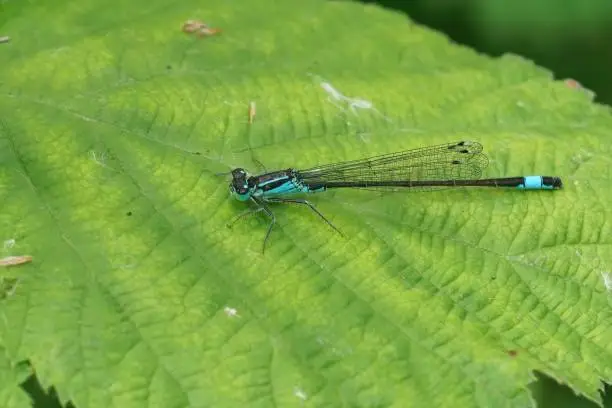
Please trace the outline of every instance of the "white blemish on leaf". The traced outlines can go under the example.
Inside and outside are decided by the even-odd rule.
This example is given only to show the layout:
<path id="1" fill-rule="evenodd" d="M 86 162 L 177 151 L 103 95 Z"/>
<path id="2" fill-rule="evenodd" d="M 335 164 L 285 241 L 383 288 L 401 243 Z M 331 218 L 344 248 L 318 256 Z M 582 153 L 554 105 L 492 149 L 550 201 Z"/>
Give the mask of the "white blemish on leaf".
<path id="1" fill-rule="evenodd" d="M 9 239 L 4 241 L 4 248 L 5 250 L 13 248 L 16 242 L 15 239 Z"/>
<path id="2" fill-rule="evenodd" d="M 601 277 L 602 275 L 604 285 L 608 291 L 612 291 L 612 273 L 608 272 L 601 272 Z"/>
<path id="3" fill-rule="evenodd" d="M 98 153 L 92 150 L 89 153 L 90 158 L 99 165 L 104 166 L 102 167 L 107 167 L 105 163 L 106 161 L 106 155 L 107 154 L 103 153 L 98 154 Z"/>
<path id="4" fill-rule="evenodd" d="M 294 395 L 303 401 L 307 400 L 308 398 L 307 394 L 300 388 L 298 387 L 294 387 Z"/>
<path id="5" fill-rule="evenodd" d="M 330 83 L 326 82 L 321 82 L 320 85 L 329 95 L 331 97 L 339 101 L 343 100 L 347 100 L 347 98 L 341 93 L 333 87 Z"/>
<path id="6" fill-rule="evenodd" d="M 240 317 L 238 314 L 237 310 L 228 306 L 224 306 L 224 311 L 228 317 Z"/>
<path id="7" fill-rule="evenodd" d="M 578 153 L 573 156 L 571 160 L 578 165 L 579 165 L 588 161 L 593 157 L 593 154 L 585 150 L 581 149 Z"/>
<path id="8" fill-rule="evenodd" d="M 357 109 L 362 109 L 371 110 L 376 113 L 390 123 L 391 120 L 375 108 L 372 102 L 355 96 L 355 98 L 346 96 L 333 86 L 331 83 L 324 80 L 317 75 L 309 74 L 309 75 L 314 77 L 321 87 L 328 95 L 327 100 L 339 109 L 346 112 L 347 108 L 356 116 L 358 116 Z"/>
<path id="9" fill-rule="evenodd" d="M 135 264 L 120 264 L 113 266 L 118 269 L 132 269 L 137 265 Z"/>
<path id="10" fill-rule="evenodd" d="M 101 153 L 91 150 L 93 151 L 89 151 L 89 155 L 90 157 L 96 164 L 113 171 L 118 171 L 107 164 L 108 160 L 108 156 L 106 152 L 101 152 Z M 180 149 L 184 151 L 186 150 Z"/>
<path id="11" fill-rule="evenodd" d="M 10 41 L 10 37 L 8 36 L 1 36 L 0 39 L 0 44 L 3 43 L 8 43 Z"/>

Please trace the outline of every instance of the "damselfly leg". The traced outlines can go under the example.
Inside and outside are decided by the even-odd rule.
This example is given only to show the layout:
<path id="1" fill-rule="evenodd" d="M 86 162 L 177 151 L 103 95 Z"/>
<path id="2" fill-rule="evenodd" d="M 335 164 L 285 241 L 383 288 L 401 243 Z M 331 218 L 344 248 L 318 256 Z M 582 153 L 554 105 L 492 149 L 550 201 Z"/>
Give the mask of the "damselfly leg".
<path id="1" fill-rule="evenodd" d="M 252 155 L 252 160 L 263 173 L 267 173 L 268 171 L 266 167 L 264 166 L 262 162 L 257 159 L 253 156 Z"/>
<path id="2" fill-rule="evenodd" d="M 304 199 L 289 199 L 274 197 L 276 198 L 266 198 L 265 201 L 273 203 L 282 203 L 297 204 L 301 204 L 306 205 L 325 221 L 328 225 L 336 231 L 342 236 L 344 237 L 344 234 L 330 221 L 319 211 L 316 208 L 313 204 L 308 201 Z"/>
<path id="3" fill-rule="evenodd" d="M 227 227 L 230 228 L 238 221 L 243 218 L 247 216 L 255 214 L 259 212 L 264 211 L 264 208 L 260 206 L 256 207 L 258 208 L 253 208 L 245 211 L 239 214 L 233 218 L 227 223 Z"/>
<path id="4" fill-rule="evenodd" d="M 264 238 L 262 249 L 262 253 L 265 252 L 266 245 L 272 230 L 276 222 L 276 219 L 274 214 L 265 203 L 301 204 L 307 206 L 312 210 L 324 221 L 332 228 L 342 236 L 345 236 L 340 230 L 319 211 L 316 208 L 312 203 L 304 199 L 267 198 L 263 199 L 251 197 L 251 200 L 258 206 L 243 212 L 232 219 L 226 226 L 230 228 L 239 220 L 247 216 L 262 212 L 266 214 L 270 218 L 270 222 Z"/>
<path id="5" fill-rule="evenodd" d="M 268 227 L 264 240 L 262 248 L 262 253 L 266 252 L 265 251 L 266 244 L 272 230 L 276 222 L 276 219 L 274 213 L 266 206 L 264 202 L 252 197 L 253 201 L 262 208 L 262 209 L 270 219 L 271 221 Z"/>
<path id="6" fill-rule="evenodd" d="M 251 200 L 255 203 L 257 207 L 248 210 L 243 212 L 235 217 L 229 222 L 228 221 L 227 227 L 230 228 L 239 220 L 247 216 L 255 214 L 261 212 L 265 213 L 270 219 L 271 221 L 268 227 L 264 240 L 262 250 L 262 254 L 265 250 L 266 244 L 271 232 L 274 225 L 276 221 L 275 216 L 271 210 L 266 206 L 264 202 L 254 197 L 251 197 Z"/>

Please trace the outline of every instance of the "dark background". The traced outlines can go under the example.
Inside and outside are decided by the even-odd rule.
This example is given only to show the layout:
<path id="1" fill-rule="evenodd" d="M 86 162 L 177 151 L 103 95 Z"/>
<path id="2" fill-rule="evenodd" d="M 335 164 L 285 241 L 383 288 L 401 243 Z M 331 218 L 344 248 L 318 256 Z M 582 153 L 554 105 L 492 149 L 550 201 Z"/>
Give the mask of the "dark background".
<path id="1" fill-rule="evenodd" d="M 552 71 L 558 79 L 572 78 L 596 93 L 596 102 L 612 105 L 612 0 L 377 0 L 360 0 L 364 3 L 375 3 L 386 8 L 403 12 L 414 21 L 444 33 L 456 42 L 466 45 L 480 52 L 495 56 L 510 52 L 523 56 Z"/>

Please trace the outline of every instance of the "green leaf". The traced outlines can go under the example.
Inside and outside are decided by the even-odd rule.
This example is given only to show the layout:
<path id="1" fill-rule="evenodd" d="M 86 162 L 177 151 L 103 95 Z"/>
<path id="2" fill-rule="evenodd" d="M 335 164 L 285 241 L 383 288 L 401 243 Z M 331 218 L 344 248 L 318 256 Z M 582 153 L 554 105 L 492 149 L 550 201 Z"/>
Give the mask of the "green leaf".
<path id="1" fill-rule="evenodd" d="M 26 369 L 24 364 L 12 365 L 9 360 L 4 347 L 0 346 L 0 406 L 7 408 L 22 408 L 30 405 L 31 403 L 26 393 L 20 387 L 20 385 L 27 377 L 31 373 Z"/>
<path id="2" fill-rule="evenodd" d="M 549 73 L 517 57 L 487 59 L 407 20 L 404 16 L 371 6 L 317 1 L 287 2 L 103 1 L 13 2 L 4 6 L 8 19 L 0 28 L 13 41 L 0 47 L 0 240 L 15 240 L 6 255 L 32 255 L 33 263 L 9 269 L 20 285 L 2 302 L 0 332 L 12 361 L 30 360 L 44 388 L 54 385 L 63 403 L 70 400 L 78 407 L 263 407 L 339 406 L 516 407 L 535 406 L 526 388 L 537 368 L 597 402 L 600 380 L 612 380 L 612 310 L 603 277 L 610 268 L 610 112 L 592 103 L 586 94 L 554 80 Z M 561 176 L 566 184 L 562 191 L 531 192 L 472 189 L 384 195 L 367 191 L 338 191 L 311 197 L 314 204 L 347 236 L 343 239 L 304 207 L 274 206 L 277 222 L 264 256 L 260 250 L 267 223 L 265 217 L 251 216 L 229 230 L 225 225 L 246 206 L 229 198 L 228 179 L 214 174 L 241 165 L 256 172 L 258 160 L 269 169 L 307 166 L 463 139 L 482 141 L 491 159 L 486 177 L 540 174 Z M 180 31 L 186 19 L 203 19 L 222 34 L 198 39 Z M 248 105 L 256 103 L 256 117 L 249 125 Z"/>

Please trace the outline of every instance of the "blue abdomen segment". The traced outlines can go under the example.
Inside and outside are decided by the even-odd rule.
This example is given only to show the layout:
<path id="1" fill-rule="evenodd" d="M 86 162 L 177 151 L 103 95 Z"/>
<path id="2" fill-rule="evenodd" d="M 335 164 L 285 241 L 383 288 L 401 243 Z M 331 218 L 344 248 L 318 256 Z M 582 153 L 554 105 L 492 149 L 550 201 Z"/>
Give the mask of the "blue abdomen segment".
<path id="1" fill-rule="evenodd" d="M 292 180 L 288 180 L 281 185 L 274 187 L 274 188 L 264 192 L 264 196 L 282 195 L 287 194 L 297 193 L 304 192 L 308 192 L 308 188 L 296 183 Z"/>
<path id="2" fill-rule="evenodd" d="M 261 196 L 265 197 L 269 197 L 280 196 L 299 193 L 310 193 L 322 191 L 325 189 L 318 189 L 314 190 L 303 184 L 294 179 L 290 179 L 285 181 L 285 182 L 270 189 L 265 190 L 265 189 L 261 191 Z"/>
<path id="3" fill-rule="evenodd" d="M 522 189 L 530 190 L 553 189 L 556 187 L 552 180 L 546 180 L 551 182 L 549 183 L 545 183 L 545 178 L 541 176 L 525 176 L 522 184 L 518 185 L 517 188 Z M 550 179 L 547 176 L 546 179 Z"/>

